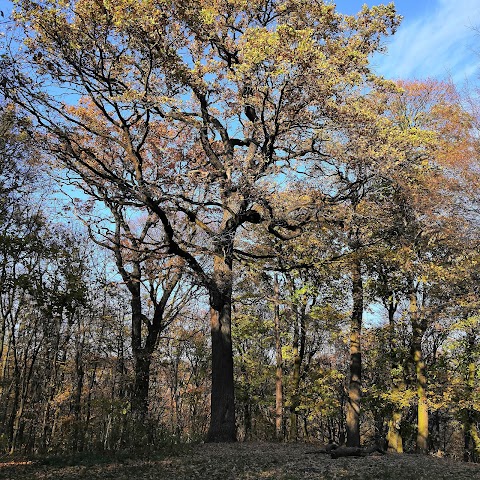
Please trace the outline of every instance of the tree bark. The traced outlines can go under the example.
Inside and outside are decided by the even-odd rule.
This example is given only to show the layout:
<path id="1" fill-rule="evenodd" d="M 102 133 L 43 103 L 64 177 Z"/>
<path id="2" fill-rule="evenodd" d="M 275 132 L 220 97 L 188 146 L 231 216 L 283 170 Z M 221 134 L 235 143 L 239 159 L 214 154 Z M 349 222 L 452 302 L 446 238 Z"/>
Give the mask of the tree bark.
<path id="1" fill-rule="evenodd" d="M 402 413 L 399 409 L 395 409 L 392 413 L 390 418 L 388 421 L 388 430 L 387 437 L 388 451 L 396 453 L 403 453 L 403 441 L 402 437 L 400 433 L 400 426 L 402 419 Z"/>
<path id="2" fill-rule="evenodd" d="M 295 327 L 293 343 L 293 353 L 294 361 L 292 379 L 292 393 L 290 409 L 290 423 L 289 440 L 294 442 L 297 438 L 298 428 L 298 415 L 297 410 L 300 404 L 300 392 L 301 368 L 305 354 L 306 327 L 305 324 L 305 308 L 300 310 L 296 306 L 295 311 L 296 318 L 295 321 Z"/>
<path id="3" fill-rule="evenodd" d="M 85 375 L 85 371 L 82 356 L 83 358 L 83 353 L 84 335 L 79 333 L 78 336 L 83 335 L 76 342 L 75 365 L 76 381 L 73 403 L 74 426 L 73 429 L 73 442 L 72 447 L 73 451 L 78 451 L 79 447 L 83 442 L 79 441 L 83 435 L 81 421 L 81 404 L 84 381 Z"/>
<path id="4" fill-rule="evenodd" d="M 275 303 L 274 308 L 274 316 L 276 351 L 276 385 L 275 398 L 276 402 L 275 413 L 276 418 L 275 422 L 276 430 L 276 436 L 277 440 L 283 440 L 283 359 L 282 355 L 281 332 L 280 324 L 279 287 L 278 280 L 275 276 L 274 285 L 274 299 Z"/>
<path id="5" fill-rule="evenodd" d="M 236 442 L 234 388 L 233 355 L 231 333 L 232 278 L 232 261 L 229 252 L 233 250 L 233 244 L 229 243 L 223 246 L 223 250 L 226 256 L 216 255 L 214 261 L 214 273 L 215 287 L 210 290 L 210 298 L 212 361 L 211 413 L 209 430 L 207 436 L 207 442 Z"/>
<path id="6" fill-rule="evenodd" d="M 293 341 L 293 356 L 294 362 L 292 376 L 292 393 L 290 403 L 290 414 L 289 437 L 289 441 L 295 441 L 297 436 L 297 419 L 296 408 L 298 403 L 297 392 L 299 383 L 300 375 L 300 368 L 299 345 L 298 319 L 295 317 L 295 327 Z"/>
<path id="7" fill-rule="evenodd" d="M 135 375 L 131 403 L 131 409 L 135 423 L 141 426 L 144 422 L 146 418 L 148 410 L 148 398 L 149 380 L 150 358 L 151 355 L 142 348 L 142 310 L 140 284 L 140 266 L 135 264 L 132 276 L 134 280 L 130 280 L 128 285 L 131 295 L 132 323 L 132 349 L 134 360 L 134 371 Z"/>
<path id="8" fill-rule="evenodd" d="M 151 298 L 155 305 L 154 314 L 151 320 L 145 317 L 142 311 L 141 286 L 142 267 L 138 259 L 132 261 L 133 268 L 131 273 L 126 271 L 123 264 L 120 248 L 116 248 L 115 251 L 118 269 L 127 285 L 131 295 L 132 329 L 131 333 L 132 349 L 134 359 L 135 377 L 131 402 L 131 407 L 134 420 L 139 427 L 144 426 L 148 412 L 148 396 L 150 380 L 150 367 L 153 353 L 155 349 L 158 337 L 161 332 L 165 327 L 164 318 L 165 310 L 170 297 L 181 277 L 181 269 L 179 269 L 169 278 L 164 287 L 161 299 L 157 302 L 155 298 Z M 120 220 L 117 215 L 117 244 L 120 245 Z M 142 322 L 147 330 L 144 343 L 142 332 Z"/>
<path id="9" fill-rule="evenodd" d="M 148 411 L 148 396 L 150 373 L 150 355 L 145 355 L 145 352 L 137 352 L 135 356 L 135 376 L 131 407 L 134 418 L 137 421 L 143 423 L 146 419 Z"/>
<path id="10" fill-rule="evenodd" d="M 479 450 L 478 439 L 478 435 L 475 424 L 475 410 L 470 406 L 464 410 L 464 453 L 463 457 L 465 462 L 472 461 L 477 461 Z M 473 395 L 475 387 L 476 366 L 473 355 L 476 339 L 475 331 L 471 327 L 467 334 L 466 355 L 468 363 L 467 375 L 466 376 L 467 398 L 468 401 L 473 403 Z"/>
<path id="11" fill-rule="evenodd" d="M 422 348 L 422 339 L 426 329 L 423 321 L 420 320 L 418 310 L 416 291 L 410 293 L 410 311 L 413 335 L 412 340 L 412 359 L 415 367 L 417 387 L 418 406 L 417 409 L 417 434 L 416 451 L 425 455 L 428 451 L 428 407 L 426 393 L 427 384 L 426 375 L 426 371 Z"/>
<path id="12" fill-rule="evenodd" d="M 414 357 L 417 380 L 418 410 L 418 421 L 417 444 L 417 452 L 425 454 L 428 452 L 428 409 L 426 393 L 426 386 L 425 365 L 422 354 L 421 347 L 417 346 L 414 347 Z"/>
<path id="13" fill-rule="evenodd" d="M 395 398 L 399 397 L 401 391 L 403 390 L 402 385 L 403 382 L 398 372 L 399 358 L 395 337 L 395 327 L 394 316 L 397 309 L 397 303 L 394 297 L 394 293 L 390 292 L 388 308 L 389 328 L 389 341 L 392 378 L 392 388 Z M 394 404 L 392 413 L 388 421 L 387 444 L 387 450 L 390 452 L 403 453 L 403 441 L 400 430 L 403 412 L 399 405 Z"/>
<path id="14" fill-rule="evenodd" d="M 361 264 L 359 256 L 355 255 L 353 259 L 351 275 L 352 275 L 352 285 L 353 305 L 350 330 L 350 377 L 348 393 L 347 411 L 346 418 L 347 440 L 347 447 L 360 447 L 360 419 L 361 397 L 361 376 L 362 372 L 361 355 L 361 331 L 363 315 L 363 285 L 361 273 Z"/>

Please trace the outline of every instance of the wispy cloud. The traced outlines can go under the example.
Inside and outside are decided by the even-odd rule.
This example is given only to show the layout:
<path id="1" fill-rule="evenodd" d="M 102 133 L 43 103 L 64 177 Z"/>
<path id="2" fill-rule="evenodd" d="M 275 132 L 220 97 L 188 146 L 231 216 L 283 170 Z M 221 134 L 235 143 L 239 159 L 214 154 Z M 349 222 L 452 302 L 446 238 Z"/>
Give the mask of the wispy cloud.
<path id="1" fill-rule="evenodd" d="M 480 26 L 480 2 L 476 0 L 437 0 L 428 11 L 424 10 L 420 16 L 412 17 L 406 13 L 403 22 L 396 34 L 389 42 L 387 54 L 374 57 L 373 62 L 378 72 L 389 78 L 400 78 L 405 79 L 430 77 L 439 78 L 451 78 L 457 83 L 474 78 L 480 73 L 480 34 L 474 29 Z"/>

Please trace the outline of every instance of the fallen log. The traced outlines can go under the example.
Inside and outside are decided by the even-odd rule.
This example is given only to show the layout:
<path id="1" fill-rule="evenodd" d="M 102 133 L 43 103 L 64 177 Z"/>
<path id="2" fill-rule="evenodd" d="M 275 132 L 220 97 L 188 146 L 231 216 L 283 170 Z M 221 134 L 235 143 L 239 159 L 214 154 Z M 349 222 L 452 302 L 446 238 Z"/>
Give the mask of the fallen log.
<path id="1" fill-rule="evenodd" d="M 335 449 L 330 452 L 331 458 L 336 459 L 342 457 L 364 457 L 370 455 L 374 453 L 386 454 L 386 452 L 377 446 L 373 446 L 368 448 L 354 447 L 346 447 L 342 446 Z"/>

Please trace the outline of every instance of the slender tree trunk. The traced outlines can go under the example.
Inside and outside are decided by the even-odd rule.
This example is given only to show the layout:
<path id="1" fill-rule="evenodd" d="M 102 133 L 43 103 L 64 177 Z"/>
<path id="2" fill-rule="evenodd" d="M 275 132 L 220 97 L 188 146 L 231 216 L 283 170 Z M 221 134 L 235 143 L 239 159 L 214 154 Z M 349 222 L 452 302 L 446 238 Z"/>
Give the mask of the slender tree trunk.
<path id="1" fill-rule="evenodd" d="M 298 432 L 298 415 L 297 410 L 300 404 L 300 392 L 301 370 L 301 366 L 304 358 L 305 352 L 306 326 L 305 328 L 305 310 L 299 311 L 296 309 L 295 313 L 296 315 L 294 337 L 293 342 L 293 353 L 294 361 L 292 379 L 292 393 L 290 409 L 290 425 L 289 440 L 294 441 L 296 440 Z"/>
<path id="2" fill-rule="evenodd" d="M 476 440 L 478 441 L 478 433 L 476 432 L 475 421 L 475 412 L 472 407 L 468 406 L 464 412 L 464 461 L 477 461 L 479 450 Z M 476 365 L 474 359 L 472 358 L 476 340 L 476 336 L 474 330 L 470 329 L 467 334 L 466 356 L 468 363 L 468 368 L 466 377 L 467 393 L 467 399 L 469 402 L 473 402 L 473 394 L 475 387 Z"/>
<path id="3" fill-rule="evenodd" d="M 127 273 L 123 266 L 123 260 L 119 251 L 116 250 L 117 266 L 127 284 L 131 295 L 132 329 L 131 333 L 132 349 L 134 359 L 135 377 L 131 404 L 133 417 L 137 427 L 143 430 L 148 414 L 148 398 L 150 379 L 150 369 L 152 356 L 156 346 L 158 337 L 164 326 L 163 319 L 167 303 L 181 276 L 180 270 L 173 274 L 164 287 L 162 298 L 155 306 L 154 315 L 151 321 L 144 316 L 142 312 L 141 287 L 141 264 L 138 259 L 133 262 L 132 273 Z M 143 343 L 142 323 L 146 323 L 143 329 L 147 330 L 145 339 Z M 117 236 L 119 236 L 119 228 L 117 224 Z"/>
<path id="4" fill-rule="evenodd" d="M 251 398 L 250 387 L 247 377 L 247 372 L 245 362 L 243 356 L 245 352 L 243 348 L 241 350 L 240 369 L 242 378 L 245 384 L 243 391 L 242 399 L 243 403 L 243 412 L 244 434 L 243 441 L 249 441 L 252 437 L 252 429 L 253 425 L 252 418 Z"/>
<path id="5" fill-rule="evenodd" d="M 18 364 L 18 353 L 16 349 L 16 341 L 12 329 L 12 337 L 13 357 L 14 363 L 13 378 L 14 392 L 12 405 L 7 427 L 8 435 L 8 442 L 10 453 L 14 453 L 13 452 L 15 448 L 14 442 L 15 428 L 15 421 L 17 414 L 19 403 L 20 402 L 21 376 L 20 368 Z"/>
<path id="6" fill-rule="evenodd" d="M 171 403 L 170 420 L 171 430 L 172 434 L 178 436 L 179 432 L 179 399 L 180 395 L 179 388 L 180 380 L 179 375 L 180 377 L 179 367 L 181 359 L 182 353 L 180 347 L 172 351 L 171 367 L 170 386 L 170 399 Z"/>
<path id="7" fill-rule="evenodd" d="M 308 416 L 304 415 L 302 417 L 302 430 L 304 442 L 309 440 L 308 421 L 307 417 Z"/>
<path id="8" fill-rule="evenodd" d="M 49 430 L 50 412 L 50 408 L 51 400 L 50 395 L 47 395 L 47 399 L 45 402 L 45 406 L 43 415 L 42 428 L 41 445 L 41 449 L 42 453 L 48 451 L 49 435 Z M 51 439 L 51 434 L 50 437 Z"/>
<path id="9" fill-rule="evenodd" d="M 85 441 L 88 437 L 89 433 L 91 419 L 93 390 L 96 382 L 98 363 L 94 361 L 93 370 L 88 383 L 88 392 L 86 402 L 86 408 L 84 428 L 84 435 L 80 438 L 79 451 L 83 451 L 85 446 Z"/>
<path id="10" fill-rule="evenodd" d="M 35 348 L 27 354 L 27 352 L 24 353 L 24 357 L 21 375 L 18 377 L 22 379 L 19 385 L 18 393 L 20 396 L 18 405 L 18 398 L 17 401 L 18 408 L 17 408 L 13 423 L 11 442 L 10 449 L 10 453 L 13 454 L 22 436 L 24 426 L 22 422 L 26 401 L 27 401 L 29 388 L 37 356 L 40 350 L 41 344 L 40 341 Z M 30 365 L 26 364 L 30 359 Z"/>
<path id="11" fill-rule="evenodd" d="M 212 365 L 211 410 L 210 424 L 207 438 L 207 442 L 236 442 L 234 387 L 233 357 L 231 333 L 232 274 L 232 266 L 231 253 L 233 249 L 233 243 L 228 243 L 221 248 L 226 256 L 216 255 L 214 261 L 214 273 L 215 287 L 210 290 L 210 298 Z"/>
<path id="12" fill-rule="evenodd" d="M 418 343 L 414 348 L 414 357 L 417 380 L 418 410 L 418 421 L 417 444 L 417 451 L 420 453 L 427 453 L 428 449 L 428 409 L 426 393 L 426 384 L 425 365 L 422 354 L 421 346 Z"/>
<path id="13" fill-rule="evenodd" d="M 294 334 L 293 341 L 293 356 L 294 362 L 292 376 L 292 394 L 290 402 L 290 414 L 289 437 L 289 441 L 295 441 L 297 437 L 297 417 L 296 410 L 298 401 L 297 398 L 297 393 L 300 376 L 300 368 L 299 345 L 299 337 L 298 320 L 299 319 L 295 318 Z"/>
<path id="14" fill-rule="evenodd" d="M 276 419 L 275 423 L 276 427 L 276 436 L 277 440 L 283 440 L 283 363 L 281 337 L 280 315 L 279 296 L 279 289 L 278 280 L 275 276 L 274 285 L 274 294 L 275 298 L 274 313 L 275 336 L 276 346 L 276 390 L 275 394 L 276 406 L 275 410 L 276 414 Z"/>
<path id="15" fill-rule="evenodd" d="M 248 397 L 247 397 L 246 401 L 245 401 L 243 410 L 244 414 L 244 427 L 245 435 L 244 440 L 247 441 L 251 439 L 252 437 L 252 410 L 250 401 Z"/>
<path id="16" fill-rule="evenodd" d="M 10 392 L 13 386 L 11 381 L 8 388 L 4 390 L 4 386 L 0 383 L 0 403 L 1 407 L 0 414 L 0 422 L 6 425 L 9 407 Z M 1 375 L 1 379 L 5 381 L 7 378 L 8 367 L 10 363 L 11 351 L 11 335 L 10 333 L 7 343 L 7 347 L 5 355 L 2 359 L 2 363 L 0 375 Z"/>
<path id="17" fill-rule="evenodd" d="M 361 397 L 361 376 L 362 372 L 361 355 L 361 331 L 363 315 L 363 286 L 361 272 L 361 264 L 359 256 L 355 255 L 353 259 L 352 268 L 352 284 L 353 306 L 350 330 L 350 377 L 348 393 L 347 412 L 346 416 L 347 442 L 347 447 L 360 447 L 360 419 Z"/>
<path id="18" fill-rule="evenodd" d="M 0 336 L 0 361 L 3 357 L 4 352 L 5 336 L 6 338 L 7 324 L 6 319 L 4 315 L 3 314 L 1 319 Z"/>
<path id="19" fill-rule="evenodd" d="M 81 342 L 77 342 L 76 349 L 75 363 L 76 383 L 73 404 L 74 423 L 73 434 L 73 444 L 72 446 L 74 451 L 78 451 L 78 446 L 83 443 L 79 440 L 83 435 L 81 423 L 81 403 L 85 372 L 82 358 L 83 350 L 83 337 Z"/>
<path id="20" fill-rule="evenodd" d="M 388 430 L 387 437 L 388 451 L 396 453 L 403 453 L 403 442 L 402 437 L 400 433 L 400 426 L 402 419 L 402 411 L 395 409 L 392 413 L 390 418 L 388 421 Z"/>
<path id="21" fill-rule="evenodd" d="M 416 292 L 411 292 L 410 297 L 410 313 L 411 317 L 413 334 L 412 343 L 412 359 L 415 367 L 417 387 L 418 406 L 417 411 L 417 436 L 416 451 L 425 455 L 428 451 L 428 433 L 429 429 L 428 422 L 428 408 L 426 392 L 427 387 L 426 370 L 422 349 L 422 340 L 425 330 L 425 326 L 419 317 Z"/>
<path id="22" fill-rule="evenodd" d="M 398 351 L 395 338 L 395 326 L 394 317 L 397 307 L 392 291 L 390 298 L 390 302 L 388 306 L 389 328 L 389 336 L 390 358 L 391 364 L 393 397 L 398 398 L 402 390 L 402 381 L 398 371 L 399 358 L 398 357 Z M 400 427 L 402 419 L 402 408 L 398 405 L 393 405 L 393 410 L 388 421 L 387 444 L 388 452 L 403 453 L 403 441 L 401 436 Z"/>
<path id="23" fill-rule="evenodd" d="M 18 442 L 19 435 L 21 422 L 23 416 L 25 401 L 25 396 L 21 395 L 18 407 L 15 412 L 12 423 L 11 444 L 9 453 L 12 454 L 15 452 Z"/>

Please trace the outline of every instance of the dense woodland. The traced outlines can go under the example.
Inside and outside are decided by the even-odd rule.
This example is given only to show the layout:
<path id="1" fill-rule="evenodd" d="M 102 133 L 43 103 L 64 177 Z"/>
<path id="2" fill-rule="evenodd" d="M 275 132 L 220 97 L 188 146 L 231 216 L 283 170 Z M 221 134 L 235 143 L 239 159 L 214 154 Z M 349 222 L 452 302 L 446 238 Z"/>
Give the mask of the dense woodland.
<path id="1" fill-rule="evenodd" d="M 457 91 L 453 83 L 427 79 L 386 80 L 370 70 L 369 62 L 401 22 L 393 4 L 362 9 L 356 16 L 342 15 L 329 2 L 306 0 L 37 0 L 16 0 L 12 26 L 3 40 L 0 62 L 0 450 L 5 453 L 76 452 L 159 446 L 167 442 L 258 440 L 316 440 L 356 447 L 375 443 L 390 451 L 437 452 L 474 462 L 480 458 L 479 293 L 479 105 L 476 92 Z"/>

